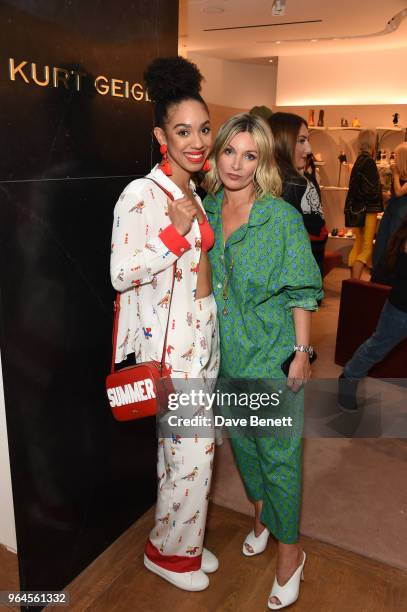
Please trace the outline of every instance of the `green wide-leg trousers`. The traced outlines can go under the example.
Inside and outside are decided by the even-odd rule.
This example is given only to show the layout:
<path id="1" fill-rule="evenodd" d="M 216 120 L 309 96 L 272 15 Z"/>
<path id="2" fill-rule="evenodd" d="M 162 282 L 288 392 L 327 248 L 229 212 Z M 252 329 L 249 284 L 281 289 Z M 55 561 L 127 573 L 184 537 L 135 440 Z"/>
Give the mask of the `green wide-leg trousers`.
<path id="1" fill-rule="evenodd" d="M 270 531 L 278 541 L 288 544 L 296 543 L 298 539 L 301 498 L 301 474 L 302 440 L 300 436 L 284 437 L 256 437 L 248 435 L 231 437 L 233 452 L 249 498 L 253 501 L 263 501 L 261 521 Z"/>

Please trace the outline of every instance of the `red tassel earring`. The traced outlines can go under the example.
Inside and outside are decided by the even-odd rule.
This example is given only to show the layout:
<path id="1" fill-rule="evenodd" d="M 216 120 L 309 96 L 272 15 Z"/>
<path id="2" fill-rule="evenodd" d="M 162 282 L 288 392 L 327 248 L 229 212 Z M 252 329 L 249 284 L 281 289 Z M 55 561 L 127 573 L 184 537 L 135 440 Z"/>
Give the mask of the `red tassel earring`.
<path id="1" fill-rule="evenodd" d="M 171 176 L 172 174 L 172 170 L 170 164 L 168 160 L 167 155 L 168 148 L 166 144 L 162 144 L 160 147 L 160 152 L 162 156 L 162 159 L 159 165 L 159 166 L 163 173 L 167 176 Z"/>
<path id="2" fill-rule="evenodd" d="M 202 168 L 202 171 L 207 172 L 209 172 L 211 168 L 211 165 L 208 159 L 206 159 Z"/>

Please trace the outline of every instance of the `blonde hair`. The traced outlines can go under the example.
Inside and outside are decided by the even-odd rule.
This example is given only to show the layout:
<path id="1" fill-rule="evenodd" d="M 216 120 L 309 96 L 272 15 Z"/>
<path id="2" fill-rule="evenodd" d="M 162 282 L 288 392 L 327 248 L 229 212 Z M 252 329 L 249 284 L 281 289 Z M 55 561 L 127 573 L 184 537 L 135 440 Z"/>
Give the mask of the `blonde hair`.
<path id="1" fill-rule="evenodd" d="M 281 179 L 274 158 L 274 138 L 268 125 L 260 116 L 243 113 L 230 118 L 220 127 L 210 155 L 211 168 L 204 180 L 203 186 L 210 194 L 216 194 L 222 187 L 222 182 L 219 175 L 216 163 L 219 157 L 227 147 L 232 139 L 239 133 L 247 132 L 252 135 L 258 154 L 258 162 L 254 178 L 254 184 L 257 200 L 269 194 L 276 197 L 280 196 L 282 189 Z"/>
<path id="2" fill-rule="evenodd" d="M 401 178 L 405 180 L 407 179 L 407 142 L 403 142 L 396 147 L 395 152 L 395 159 L 397 168 L 399 172 Z"/>
<path id="3" fill-rule="evenodd" d="M 375 131 L 370 129 L 366 129 L 359 132 L 357 141 L 358 143 L 358 147 L 360 151 L 365 151 L 371 153 L 375 149 L 376 143 L 376 135 Z"/>

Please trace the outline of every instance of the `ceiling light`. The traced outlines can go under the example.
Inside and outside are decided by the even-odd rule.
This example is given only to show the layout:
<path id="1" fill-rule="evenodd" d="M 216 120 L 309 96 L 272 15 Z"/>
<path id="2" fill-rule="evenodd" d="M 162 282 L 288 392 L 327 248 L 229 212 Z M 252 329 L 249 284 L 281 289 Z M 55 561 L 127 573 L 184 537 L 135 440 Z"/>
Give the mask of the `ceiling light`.
<path id="1" fill-rule="evenodd" d="M 319 42 L 318 41 L 318 39 L 311 39 L 310 42 L 315 43 Z"/>
<path id="2" fill-rule="evenodd" d="M 286 2 L 286 0 L 276 0 L 273 2 L 272 9 L 272 15 L 275 16 L 281 16 L 285 14 Z"/>
<path id="3" fill-rule="evenodd" d="M 279 41 L 275 41 L 275 44 L 281 44 L 281 41 L 277 40 Z"/>
<path id="4" fill-rule="evenodd" d="M 274 60 L 273 59 L 269 59 L 268 61 L 269 63 L 273 63 Z"/>

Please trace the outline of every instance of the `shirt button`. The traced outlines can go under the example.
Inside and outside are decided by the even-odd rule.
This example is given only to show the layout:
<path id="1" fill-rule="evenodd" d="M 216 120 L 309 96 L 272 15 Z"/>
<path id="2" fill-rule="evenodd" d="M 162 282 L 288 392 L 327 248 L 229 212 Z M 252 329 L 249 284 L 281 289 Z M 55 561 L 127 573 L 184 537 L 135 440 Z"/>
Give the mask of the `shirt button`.
<path id="1" fill-rule="evenodd" d="M 182 247 L 181 246 L 180 250 L 182 253 L 186 250 Z"/>
<path id="2" fill-rule="evenodd" d="M 222 284 L 220 283 L 218 283 L 217 286 L 218 289 L 221 289 L 222 288 Z"/>

